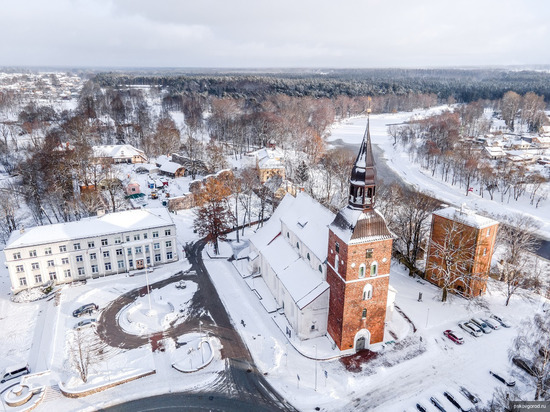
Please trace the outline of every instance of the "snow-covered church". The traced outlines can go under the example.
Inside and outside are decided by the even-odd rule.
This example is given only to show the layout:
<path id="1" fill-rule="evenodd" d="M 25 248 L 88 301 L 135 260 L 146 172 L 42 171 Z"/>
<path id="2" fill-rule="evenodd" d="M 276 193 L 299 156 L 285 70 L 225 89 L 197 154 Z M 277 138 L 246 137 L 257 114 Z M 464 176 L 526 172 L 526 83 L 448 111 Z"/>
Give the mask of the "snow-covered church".
<path id="1" fill-rule="evenodd" d="M 393 238 L 382 215 L 374 209 L 376 192 L 376 173 L 371 144 L 368 122 L 362 143 L 350 177 L 349 204 L 336 215 L 303 192 L 294 196 L 287 194 L 264 227 L 251 238 L 250 269 L 253 273 L 260 274 L 274 297 L 280 313 L 284 313 L 295 334 L 302 340 L 328 335 L 341 351 L 359 350 L 383 341 L 385 324 L 392 312 L 395 292 L 389 285 L 389 278 Z"/>

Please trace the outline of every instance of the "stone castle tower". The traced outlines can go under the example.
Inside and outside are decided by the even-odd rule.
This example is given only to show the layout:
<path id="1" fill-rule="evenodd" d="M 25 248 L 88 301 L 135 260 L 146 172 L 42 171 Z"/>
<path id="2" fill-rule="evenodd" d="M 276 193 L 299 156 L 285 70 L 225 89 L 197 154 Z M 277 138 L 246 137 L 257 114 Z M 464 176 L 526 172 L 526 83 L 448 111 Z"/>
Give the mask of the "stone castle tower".
<path id="1" fill-rule="evenodd" d="M 376 171 L 371 144 L 369 118 L 362 143 L 350 177 L 350 189 L 348 205 L 339 212 L 329 227 L 329 238 L 327 260 L 327 281 L 330 286 L 330 295 L 328 325 L 328 332 L 341 351 L 366 349 L 371 344 L 382 342 L 384 337 L 392 246 L 393 238 L 382 215 L 374 209 L 376 194 Z"/>

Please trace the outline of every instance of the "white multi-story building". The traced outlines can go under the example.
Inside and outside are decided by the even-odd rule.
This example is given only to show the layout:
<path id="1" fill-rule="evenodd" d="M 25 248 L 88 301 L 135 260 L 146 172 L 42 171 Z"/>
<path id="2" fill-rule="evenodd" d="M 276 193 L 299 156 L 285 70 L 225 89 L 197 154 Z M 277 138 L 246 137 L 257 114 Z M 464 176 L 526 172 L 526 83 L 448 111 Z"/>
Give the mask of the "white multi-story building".
<path id="1" fill-rule="evenodd" d="M 126 272 L 177 261 L 178 257 L 176 246 L 176 229 L 169 212 L 163 208 L 158 209 L 139 209 L 107 214 L 100 217 L 85 219 L 79 221 L 35 227 L 12 233 L 4 251 L 13 291 L 17 292 L 53 281 L 63 283 L 94 277 Z"/>

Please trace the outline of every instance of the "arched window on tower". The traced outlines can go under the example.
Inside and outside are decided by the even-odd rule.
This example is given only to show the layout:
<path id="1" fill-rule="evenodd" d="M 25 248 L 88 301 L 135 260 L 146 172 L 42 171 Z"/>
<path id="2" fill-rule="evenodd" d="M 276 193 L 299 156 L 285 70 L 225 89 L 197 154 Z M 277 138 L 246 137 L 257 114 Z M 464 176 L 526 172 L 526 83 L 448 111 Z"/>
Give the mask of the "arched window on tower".
<path id="1" fill-rule="evenodd" d="M 361 264 L 359 268 L 359 278 L 364 278 L 366 273 L 366 266 L 365 264 Z"/>
<path id="2" fill-rule="evenodd" d="M 370 284 L 366 284 L 363 290 L 363 300 L 369 300 L 372 298 L 373 290 L 373 286 Z"/>
<path id="3" fill-rule="evenodd" d="M 370 275 L 373 276 L 377 276 L 378 272 L 378 266 L 377 262 L 373 262 L 371 265 L 370 271 Z"/>
<path id="4" fill-rule="evenodd" d="M 367 310 L 365 307 L 362 311 L 362 319 L 366 319 L 367 314 Z"/>
<path id="5" fill-rule="evenodd" d="M 335 271 L 338 272 L 339 264 L 339 257 L 337 254 L 335 257 Z"/>

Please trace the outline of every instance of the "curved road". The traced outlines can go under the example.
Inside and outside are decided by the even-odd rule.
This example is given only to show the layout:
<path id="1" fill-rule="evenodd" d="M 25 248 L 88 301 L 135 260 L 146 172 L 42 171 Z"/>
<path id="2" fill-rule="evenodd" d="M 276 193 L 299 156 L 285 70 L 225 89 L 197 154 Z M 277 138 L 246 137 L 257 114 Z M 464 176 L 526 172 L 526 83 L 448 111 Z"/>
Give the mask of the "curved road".
<path id="1" fill-rule="evenodd" d="M 221 301 L 202 260 L 202 250 L 205 244 L 203 240 L 186 247 L 187 256 L 192 266 L 192 271 L 196 273 L 181 273 L 168 279 L 150 284 L 151 288 L 159 288 L 183 279 L 188 279 L 198 283 L 198 289 L 191 302 L 188 320 L 165 331 L 162 335 L 176 340 L 179 336 L 199 329 L 199 320 L 203 322 L 202 329 L 219 338 L 223 346 L 222 356 L 226 361 L 225 371 L 219 375 L 215 383 L 204 392 L 196 392 L 174 393 L 145 398 L 117 405 L 106 409 L 110 411 L 187 410 L 242 411 L 296 411 L 267 381 L 254 364 L 247 347 L 234 327 Z M 102 340 L 110 346 L 127 349 L 137 348 L 148 343 L 151 335 L 139 336 L 128 334 L 120 328 L 117 317 L 120 311 L 146 291 L 145 287 L 133 290 L 112 301 L 103 311 L 98 324 L 97 331 Z"/>

